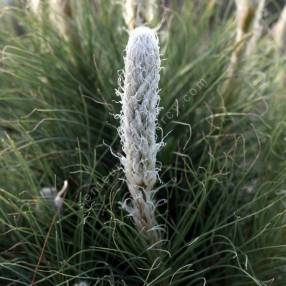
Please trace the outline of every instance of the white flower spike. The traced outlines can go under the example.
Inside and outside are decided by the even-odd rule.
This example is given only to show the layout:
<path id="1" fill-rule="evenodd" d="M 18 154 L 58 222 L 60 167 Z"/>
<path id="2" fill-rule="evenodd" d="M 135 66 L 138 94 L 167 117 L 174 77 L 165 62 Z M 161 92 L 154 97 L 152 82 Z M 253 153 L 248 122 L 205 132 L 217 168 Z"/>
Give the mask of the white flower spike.
<path id="1" fill-rule="evenodd" d="M 125 77 L 123 91 L 119 93 L 121 97 L 122 106 L 121 119 L 121 125 L 119 132 L 125 156 L 121 158 L 125 173 L 129 190 L 132 198 L 132 208 L 124 206 L 133 218 L 138 229 L 147 231 L 153 227 L 156 223 L 154 213 L 155 207 L 152 198 L 152 191 L 157 179 L 158 173 L 156 166 L 156 155 L 163 143 L 156 143 L 156 133 L 159 97 L 158 85 L 160 78 L 160 60 L 158 39 L 154 31 L 145 27 L 139 27 L 131 32 L 126 50 L 125 65 Z"/>

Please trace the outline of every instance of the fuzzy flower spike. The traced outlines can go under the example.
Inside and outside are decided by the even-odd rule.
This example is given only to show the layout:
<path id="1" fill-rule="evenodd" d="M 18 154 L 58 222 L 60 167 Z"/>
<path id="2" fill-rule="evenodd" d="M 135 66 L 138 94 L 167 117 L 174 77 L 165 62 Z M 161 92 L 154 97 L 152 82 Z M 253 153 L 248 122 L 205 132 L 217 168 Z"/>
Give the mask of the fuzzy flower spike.
<path id="1" fill-rule="evenodd" d="M 152 197 L 152 191 L 158 175 L 156 167 L 156 155 L 162 144 L 156 142 L 156 133 L 159 97 L 158 87 L 160 76 L 160 59 L 158 41 L 157 37 L 154 31 L 145 27 L 139 27 L 131 32 L 126 50 L 125 65 L 125 77 L 123 90 L 119 93 L 121 97 L 122 106 L 121 119 L 121 125 L 119 129 L 123 150 L 125 154 L 121 159 L 132 201 L 132 207 L 125 205 L 125 208 L 133 218 L 137 227 L 141 231 L 147 232 L 156 224 L 154 212 L 155 206 Z"/>

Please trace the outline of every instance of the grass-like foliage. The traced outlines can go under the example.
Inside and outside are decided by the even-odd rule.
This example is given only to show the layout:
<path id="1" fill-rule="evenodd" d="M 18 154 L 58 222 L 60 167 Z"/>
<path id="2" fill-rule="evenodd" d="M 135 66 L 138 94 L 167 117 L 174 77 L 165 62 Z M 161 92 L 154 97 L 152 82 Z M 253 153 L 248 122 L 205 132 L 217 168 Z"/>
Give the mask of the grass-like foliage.
<path id="1" fill-rule="evenodd" d="M 38 19 L 27 10 L 14 8 L 1 16 L 13 13 L 13 22 L 17 22 L 18 34 L 8 18 L 1 20 L 0 42 L 1 46 L 0 103 L 0 285 L 74 285 L 80 281 L 86 281 L 87 285 L 210 286 L 286 285 L 286 156 L 285 149 L 286 127 L 285 60 L 276 50 L 270 38 L 266 34 L 252 55 L 245 57 L 227 89 L 223 89 L 232 52 L 235 48 L 235 30 L 233 2 L 222 6 L 208 6 L 206 1 L 186 1 L 182 10 L 173 3 L 169 14 L 171 20 L 159 30 L 162 66 L 160 85 L 160 107 L 158 140 L 164 139 L 165 145 L 158 154 L 160 182 L 156 183 L 155 196 L 157 202 L 156 215 L 161 242 L 150 244 L 136 228 L 132 219 L 120 205 L 129 195 L 124 173 L 117 155 L 122 152 L 118 129 L 120 123 L 116 115 L 120 113 L 120 98 L 115 94 L 124 64 L 124 52 L 128 39 L 128 30 L 123 18 L 122 7 L 114 0 L 97 0 L 95 6 L 94 1 L 72 1 L 76 14 L 68 21 L 72 28 L 73 34 L 64 39 L 48 18 Z M 40 190 L 45 187 L 61 188 L 65 179 L 69 182 L 63 208 L 56 211 L 51 202 L 40 195 Z"/>

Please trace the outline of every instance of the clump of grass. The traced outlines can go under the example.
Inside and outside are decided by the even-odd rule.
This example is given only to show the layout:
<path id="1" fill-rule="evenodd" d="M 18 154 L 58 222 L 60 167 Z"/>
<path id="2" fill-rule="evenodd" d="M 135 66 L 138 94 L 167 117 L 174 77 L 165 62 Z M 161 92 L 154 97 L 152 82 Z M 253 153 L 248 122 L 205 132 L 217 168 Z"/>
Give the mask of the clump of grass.
<path id="1" fill-rule="evenodd" d="M 157 160 L 161 162 L 160 183 L 154 185 L 155 200 L 159 203 L 156 209 L 156 222 L 162 227 L 160 247 L 152 247 L 119 203 L 130 197 L 119 160 L 112 154 L 121 152 L 121 143 L 117 130 L 120 124 L 113 114 L 119 114 L 121 107 L 115 95 L 119 70 L 124 67 L 124 50 L 128 41 L 128 35 L 121 8 L 114 1 L 98 0 L 99 10 L 94 10 L 89 2 L 71 1 L 76 12 L 72 20 L 78 31 L 80 50 L 70 41 L 64 41 L 56 28 L 47 22 L 39 22 L 26 11 L 20 10 L 16 13 L 25 33 L 20 37 L 13 34 L 11 27 L 0 31 L 0 41 L 2 45 L 0 107 L 0 132 L 2 139 L 0 143 L 0 285 L 73 285 L 82 281 L 92 285 L 256 285 L 284 285 L 286 280 L 285 263 L 286 252 L 285 243 L 286 226 L 285 221 L 285 121 L 285 99 L 281 81 L 276 75 L 285 69 L 273 55 L 273 49 L 259 47 L 241 68 L 235 85 L 227 91 L 229 100 L 222 113 L 217 107 L 221 105 L 221 93 L 232 52 L 236 47 L 232 40 L 235 29 L 233 15 L 214 8 L 201 16 L 188 0 L 181 11 L 173 10 L 169 30 L 168 41 L 162 42 L 162 67 L 160 85 L 160 105 L 162 109 L 158 117 L 158 124 L 166 145 L 158 154 Z M 40 190 L 48 185 L 60 190 L 65 179 L 69 181 L 69 188 L 60 212 L 50 206 L 50 202 L 41 198 Z M 216 123 L 217 118 L 222 118 L 220 125 Z M 258 44 L 267 45 L 267 41 Z"/>

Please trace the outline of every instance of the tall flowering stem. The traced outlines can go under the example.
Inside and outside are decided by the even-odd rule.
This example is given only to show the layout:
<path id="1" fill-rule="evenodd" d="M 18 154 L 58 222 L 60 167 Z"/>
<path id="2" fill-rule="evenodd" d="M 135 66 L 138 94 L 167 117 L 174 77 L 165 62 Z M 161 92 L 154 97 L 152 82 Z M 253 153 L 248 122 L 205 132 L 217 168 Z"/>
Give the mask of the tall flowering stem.
<path id="1" fill-rule="evenodd" d="M 68 39 L 73 35 L 74 31 L 74 27 L 71 26 L 71 20 L 73 17 L 73 13 L 71 5 L 70 0 L 49 0 L 49 15 L 50 19 L 53 24 L 58 30 L 62 37 L 67 40 Z"/>
<path id="2" fill-rule="evenodd" d="M 40 0 L 28 0 L 27 2 L 27 6 L 38 19 L 41 19 L 42 15 L 42 4 Z"/>
<path id="3" fill-rule="evenodd" d="M 258 40 L 260 38 L 263 28 L 262 23 L 261 23 L 264 10 L 265 6 L 265 0 L 236 0 L 237 16 L 236 15 L 237 22 L 237 26 L 236 39 L 235 41 L 236 47 L 232 54 L 230 64 L 227 71 L 227 79 L 222 87 L 223 101 L 220 111 L 225 111 L 225 105 L 227 105 L 228 98 L 226 98 L 229 92 L 232 87 L 233 80 L 236 76 L 237 71 L 240 69 L 243 59 L 251 54 L 255 48 Z"/>
<path id="4" fill-rule="evenodd" d="M 278 21 L 275 25 L 273 29 L 273 36 L 274 40 L 278 46 L 281 51 L 282 52 L 286 52 L 286 4 L 285 6 Z"/>
<path id="5" fill-rule="evenodd" d="M 119 92 L 122 104 L 121 121 L 119 132 L 121 139 L 123 151 L 125 155 L 121 158 L 121 162 L 124 168 L 128 187 L 132 200 L 131 206 L 124 204 L 125 208 L 133 218 L 138 229 L 148 235 L 153 232 L 151 230 L 156 224 L 155 213 L 155 204 L 153 200 L 153 188 L 159 175 L 156 166 L 156 155 L 162 144 L 157 142 L 156 137 L 156 133 L 159 98 L 158 87 L 160 76 L 160 60 L 158 40 L 154 31 L 145 27 L 139 27 L 132 31 L 130 35 L 126 50 L 125 65 L 125 76 L 123 90 Z"/>
<path id="6" fill-rule="evenodd" d="M 265 0 L 236 0 L 237 14 L 237 32 L 236 41 L 237 47 L 232 56 L 232 64 L 236 64 L 240 62 L 245 52 L 249 54 L 252 52 L 262 32 L 262 26 L 261 22 L 265 5 Z"/>
<path id="7" fill-rule="evenodd" d="M 124 2 L 124 16 L 126 23 L 131 30 L 150 22 L 154 19 L 156 12 L 157 4 L 155 0 L 123 0 Z"/>
<path id="8" fill-rule="evenodd" d="M 257 45 L 258 40 L 260 39 L 263 32 L 263 22 L 262 24 L 264 12 L 265 8 L 266 0 L 260 0 L 257 2 L 256 0 L 255 18 L 254 16 L 252 31 L 252 36 L 248 45 L 246 53 L 248 55 L 252 54 L 255 50 Z"/>
<path id="9" fill-rule="evenodd" d="M 39 0 L 28 0 L 28 7 L 37 19 L 43 22 L 47 20 L 56 28 L 61 37 L 74 43 L 79 42 L 78 37 L 76 26 L 73 23 L 74 13 L 72 8 L 72 4 L 70 0 L 51 0 L 47 1 Z M 78 46 L 78 43 L 75 45 Z"/>

